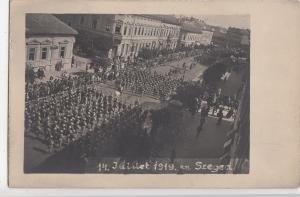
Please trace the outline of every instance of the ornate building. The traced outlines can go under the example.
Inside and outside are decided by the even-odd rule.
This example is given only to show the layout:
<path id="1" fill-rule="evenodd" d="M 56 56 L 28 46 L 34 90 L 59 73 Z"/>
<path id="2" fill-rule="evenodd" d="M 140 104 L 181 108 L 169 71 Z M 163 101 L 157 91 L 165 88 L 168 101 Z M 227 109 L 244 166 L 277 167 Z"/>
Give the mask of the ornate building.
<path id="1" fill-rule="evenodd" d="M 64 23 L 54 16 L 49 14 L 26 14 L 26 65 L 36 70 L 40 68 L 47 72 L 46 73 L 70 69 L 72 65 L 73 50 L 73 46 L 75 42 L 75 35 L 77 35 L 77 31 L 73 29 Z"/>
<path id="2" fill-rule="evenodd" d="M 120 15 L 122 14 L 115 15 L 78 14 L 74 15 L 56 15 L 62 20 L 80 32 L 79 33 L 77 41 L 81 48 L 88 49 L 94 49 L 100 51 L 95 55 L 112 58 L 118 56 L 127 58 L 130 57 L 136 57 L 142 48 L 155 49 L 175 49 L 177 45 L 177 41 L 179 37 L 180 25 L 169 23 L 167 19 L 161 16 L 153 15 Z"/>
<path id="3" fill-rule="evenodd" d="M 227 45 L 234 46 L 239 46 L 243 45 L 248 46 L 250 45 L 250 30 L 245 29 L 241 29 L 232 27 L 229 27 L 226 35 Z"/>
<path id="4" fill-rule="evenodd" d="M 161 50 L 164 49 L 175 49 L 177 44 L 178 39 L 180 30 L 180 26 L 178 25 L 165 22 L 164 18 L 156 15 L 116 15 L 115 18 L 121 29 L 120 42 L 118 46 L 116 55 L 119 56 L 124 57 L 133 56 L 131 57 L 137 56 L 139 51 L 144 48 Z"/>
<path id="5" fill-rule="evenodd" d="M 181 47 L 191 47 L 197 45 L 209 45 L 211 42 L 213 34 L 213 32 L 205 30 L 203 30 L 203 28 L 199 26 L 193 25 L 194 24 L 183 23 L 182 26 L 181 31 L 180 38 L 178 41 Z"/>

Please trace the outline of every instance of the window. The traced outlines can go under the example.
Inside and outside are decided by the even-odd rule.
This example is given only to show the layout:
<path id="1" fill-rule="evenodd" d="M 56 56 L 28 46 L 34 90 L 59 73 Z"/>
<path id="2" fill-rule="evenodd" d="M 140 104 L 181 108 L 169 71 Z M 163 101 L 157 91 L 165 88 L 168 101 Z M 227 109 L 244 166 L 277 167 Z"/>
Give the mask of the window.
<path id="1" fill-rule="evenodd" d="M 60 49 L 60 58 L 65 58 L 65 54 L 66 48 L 65 46 L 61 46 Z"/>
<path id="2" fill-rule="evenodd" d="M 125 26 L 124 28 L 123 35 L 126 35 L 127 31 L 127 27 Z"/>
<path id="3" fill-rule="evenodd" d="M 129 44 L 126 44 L 125 52 L 125 56 L 129 51 Z"/>
<path id="4" fill-rule="evenodd" d="M 135 27 L 134 34 L 135 36 L 137 33 L 137 27 Z"/>
<path id="5" fill-rule="evenodd" d="M 128 33 L 128 35 L 131 35 L 132 29 L 130 26 Z"/>
<path id="6" fill-rule="evenodd" d="M 122 44 L 121 47 L 121 51 L 120 55 L 122 56 L 124 52 L 124 48 L 125 44 Z"/>
<path id="7" fill-rule="evenodd" d="M 108 23 L 105 28 L 106 31 L 110 31 L 110 25 Z"/>
<path id="8" fill-rule="evenodd" d="M 97 19 L 93 19 L 92 22 L 92 28 L 95 29 L 96 29 L 97 25 Z"/>
<path id="9" fill-rule="evenodd" d="M 138 35 L 140 35 L 141 31 L 141 27 L 139 27 L 138 31 Z"/>
<path id="10" fill-rule="evenodd" d="M 82 25 L 84 22 L 84 17 L 82 15 L 80 18 L 80 24 Z"/>
<path id="11" fill-rule="evenodd" d="M 141 36 L 142 35 L 144 35 L 144 28 L 142 28 Z"/>
<path id="12" fill-rule="evenodd" d="M 116 24 L 115 31 L 116 34 L 120 34 L 121 32 L 121 25 L 120 24 Z"/>
<path id="13" fill-rule="evenodd" d="M 34 61 L 35 60 L 36 48 L 29 48 L 28 56 L 28 60 Z"/>
<path id="14" fill-rule="evenodd" d="M 48 48 L 46 47 L 42 47 L 41 50 L 41 59 L 43 59 L 43 60 L 47 59 L 48 53 Z"/>

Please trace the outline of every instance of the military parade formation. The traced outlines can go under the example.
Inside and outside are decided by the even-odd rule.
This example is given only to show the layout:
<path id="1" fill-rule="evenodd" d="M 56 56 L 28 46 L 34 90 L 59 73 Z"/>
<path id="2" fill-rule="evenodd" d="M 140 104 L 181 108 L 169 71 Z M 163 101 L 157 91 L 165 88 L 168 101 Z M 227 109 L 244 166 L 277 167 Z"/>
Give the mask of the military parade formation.
<path id="1" fill-rule="evenodd" d="M 104 83 L 105 73 L 97 72 L 99 73 L 86 73 L 79 75 L 66 76 L 39 83 L 26 83 L 25 131 L 26 135 L 31 135 L 43 141 L 48 147 L 47 151 L 51 153 L 59 151 L 73 143 L 86 139 L 81 144 L 85 153 L 96 150 L 99 145 L 108 138 L 113 136 L 113 131 L 125 122 L 127 126 L 131 122 L 136 122 L 132 125 L 141 125 L 146 120 L 139 119 L 144 112 L 141 107 L 139 101 L 133 105 L 129 104 L 125 101 L 121 101 L 120 97 L 115 95 L 105 95 L 96 84 Z M 127 66 L 123 69 L 117 71 L 118 74 L 114 81 L 116 90 L 121 94 L 125 91 L 142 97 L 146 96 L 155 98 L 162 101 L 168 100 L 171 96 L 175 94 L 178 88 L 184 88 L 183 83 L 183 74 L 182 69 L 186 69 L 185 62 L 181 69 L 170 69 L 168 73 L 162 74 L 146 69 L 142 66 Z M 205 90 L 195 98 L 191 105 L 188 106 L 192 114 L 200 112 L 200 124 L 198 131 L 202 130 L 206 117 L 209 115 L 218 117 L 217 125 L 221 123 L 222 118 L 232 118 L 236 112 L 238 104 L 236 98 L 228 97 L 222 95 L 221 90 L 205 86 Z M 176 61 L 179 56 L 174 55 L 171 61 Z M 198 59 L 194 58 L 195 63 L 191 64 L 190 69 L 197 63 Z M 224 116 L 223 110 L 227 110 Z"/>

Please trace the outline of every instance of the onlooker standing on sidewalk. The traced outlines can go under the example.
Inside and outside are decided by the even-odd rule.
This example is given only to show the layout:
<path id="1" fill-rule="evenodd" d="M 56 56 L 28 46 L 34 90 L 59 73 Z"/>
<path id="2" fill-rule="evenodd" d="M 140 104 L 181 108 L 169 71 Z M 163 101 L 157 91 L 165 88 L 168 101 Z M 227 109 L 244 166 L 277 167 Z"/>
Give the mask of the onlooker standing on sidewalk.
<path id="1" fill-rule="evenodd" d="M 208 107 L 202 107 L 200 115 L 200 124 L 198 128 L 197 129 L 197 138 L 199 134 L 202 129 L 205 122 L 206 118 L 208 115 Z"/>
<path id="2" fill-rule="evenodd" d="M 218 118 L 217 125 L 220 125 L 223 118 L 223 108 L 220 108 L 218 113 L 217 116 Z"/>

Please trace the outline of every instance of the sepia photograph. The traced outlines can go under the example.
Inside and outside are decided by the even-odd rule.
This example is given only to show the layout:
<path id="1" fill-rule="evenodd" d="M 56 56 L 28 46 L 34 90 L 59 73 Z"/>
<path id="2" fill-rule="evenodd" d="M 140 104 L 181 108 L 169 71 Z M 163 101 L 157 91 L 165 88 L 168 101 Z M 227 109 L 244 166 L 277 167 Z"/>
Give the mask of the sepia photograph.
<path id="1" fill-rule="evenodd" d="M 249 174 L 250 124 L 250 15 L 171 15 L 123 14 L 51 14 L 27 13 L 25 27 L 26 48 L 25 73 L 24 173 L 93 173 L 136 174 Z"/>
<path id="2" fill-rule="evenodd" d="M 300 77 L 299 67 L 300 63 L 300 27 L 297 20 L 300 16 L 300 3 L 293 0 L 253 0 L 249 1 L 229 0 L 200 1 L 138 0 L 121 1 L 117 0 L 51 0 L 11 0 L 9 7 L 8 56 L 8 91 L 7 126 L 7 137 L 3 136 L 0 140 L 7 141 L 7 184 L 9 188 L 38 188 L 76 190 L 76 195 L 88 195 L 86 188 L 105 195 L 108 190 L 119 190 L 125 196 L 124 189 L 137 190 L 142 194 L 150 195 L 147 190 L 171 190 L 173 195 L 192 189 L 223 189 L 243 189 L 294 188 L 299 186 L 299 108 L 299 92 L 297 87 Z"/>

